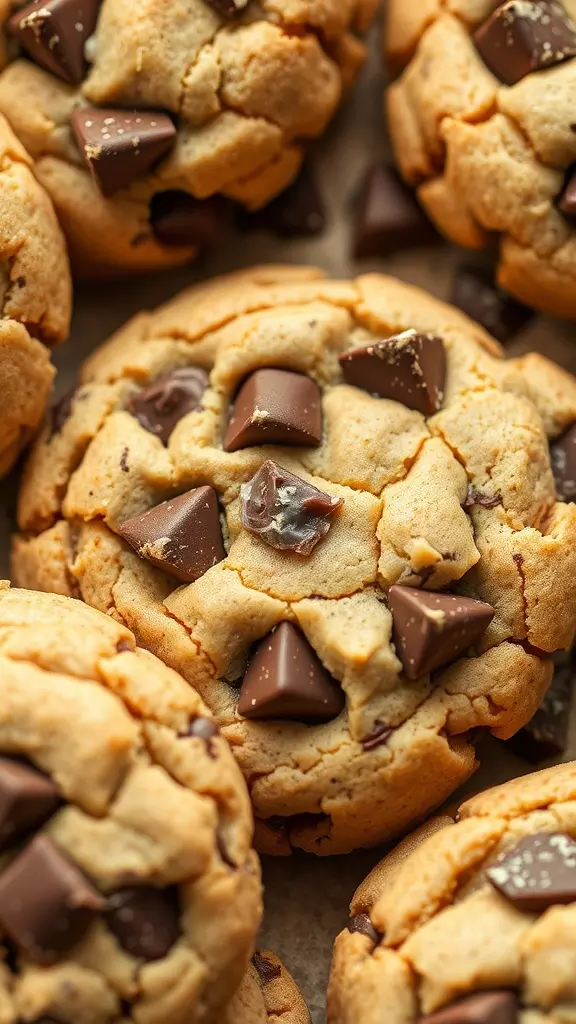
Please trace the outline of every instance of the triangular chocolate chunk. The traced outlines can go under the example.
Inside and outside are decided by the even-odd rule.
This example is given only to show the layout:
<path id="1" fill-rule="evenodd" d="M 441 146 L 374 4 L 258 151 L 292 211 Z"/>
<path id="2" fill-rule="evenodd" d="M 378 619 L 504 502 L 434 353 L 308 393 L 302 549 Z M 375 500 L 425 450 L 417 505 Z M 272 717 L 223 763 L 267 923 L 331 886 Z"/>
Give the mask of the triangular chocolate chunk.
<path id="1" fill-rule="evenodd" d="M 317 384 L 309 376 L 280 369 L 264 368 L 253 372 L 242 385 L 236 398 L 228 426 L 224 443 L 225 450 L 231 452 L 250 446 L 265 444 L 316 446 L 320 444 L 322 437 L 322 417 L 321 394 Z"/>
<path id="2" fill-rule="evenodd" d="M 560 904 L 564 905 L 576 902 L 576 840 L 566 833 L 540 833 L 524 837 L 503 857 L 486 871 L 489 881 L 517 910 L 529 913 L 541 913 L 553 905 Z"/>
<path id="3" fill-rule="evenodd" d="M 184 582 L 193 582 L 227 556 L 223 545 L 217 495 L 213 487 L 203 486 L 165 502 L 140 515 L 126 521 L 118 527 L 118 533 L 145 559 Z"/>
<path id="4" fill-rule="evenodd" d="M 489 18 L 475 31 L 474 40 L 479 53 L 488 67 L 505 85 L 512 86 L 531 73 L 554 66 L 576 55 L 576 25 L 561 2 L 554 0 L 505 0 L 496 6 Z"/>
<path id="5" fill-rule="evenodd" d="M 405 675 L 410 679 L 416 680 L 445 665 L 454 661 L 468 650 L 485 631 L 494 617 L 494 611 L 490 605 L 473 599 L 447 594 L 420 590 L 396 585 L 390 588 L 388 599 L 393 618 L 394 638 L 398 655 L 403 665 Z"/>
<path id="6" fill-rule="evenodd" d="M 166 114 L 144 110 L 131 112 L 123 110 L 90 108 L 79 108 L 71 113 L 71 121 L 79 146 L 94 179 L 104 195 L 110 197 L 147 173 L 174 145 L 176 138 L 176 127 Z"/>
<path id="7" fill-rule="evenodd" d="M 517 1024 L 519 1017 L 518 1003 L 516 997 L 512 992 L 503 990 L 479 992 L 431 1015 L 420 1019 L 420 1024 Z"/>
<path id="8" fill-rule="evenodd" d="M 60 801 L 58 789 L 50 778 L 30 766 L 14 760 L 2 757 L 0 761 L 0 852 L 15 845 L 33 831 L 41 827 L 55 811 Z"/>
<path id="9" fill-rule="evenodd" d="M 100 0 L 36 0 L 12 16 L 7 23 L 7 28 L 33 60 L 46 70 L 72 84 L 81 84 L 87 68 L 84 53 L 85 42 L 95 29 L 100 4 Z"/>
<path id="10" fill-rule="evenodd" d="M 238 713 L 247 719 L 283 719 L 301 722 L 325 722 L 336 718 L 344 707 L 345 699 L 340 685 L 326 670 L 300 630 L 293 623 L 283 622 L 260 642 L 250 662 L 242 684 L 238 706 Z"/>
<path id="11" fill-rule="evenodd" d="M 446 361 L 444 344 L 441 338 L 410 329 L 399 334 L 365 347 L 352 350 L 339 357 L 342 371 L 347 382 L 381 397 L 394 400 L 425 415 L 431 415 L 439 410 L 443 401 L 446 370 Z"/>

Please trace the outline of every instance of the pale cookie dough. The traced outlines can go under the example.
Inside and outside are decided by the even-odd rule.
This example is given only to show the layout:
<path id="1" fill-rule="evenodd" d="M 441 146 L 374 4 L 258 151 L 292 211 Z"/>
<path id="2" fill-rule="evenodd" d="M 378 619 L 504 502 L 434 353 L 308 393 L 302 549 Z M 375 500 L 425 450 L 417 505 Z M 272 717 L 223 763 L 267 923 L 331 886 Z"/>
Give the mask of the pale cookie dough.
<path id="1" fill-rule="evenodd" d="M 183 679 L 148 652 L 138 649 L 130 631 L 116 620 L 69 598 L 8 589 L 6 582 L 0 586 L 0 670 L 3 684 L 0 712 L 0 930 L 3 962 L 0 974 L 0 1018 L 4 1024 L 57 1020 L 58 1024 L 207 1024 L 223 1012 L 248 966 L 261 916 L 261 892 L 258 861 L 251 849 L 252 821 L 248 797 L 234 758 L 198 694 Z"/>
<path id="2" fill-rule="evenodd" d="M 349 927 L 336 940 L 328 997 L 328 1024 L 425 1024 L 571 1024 L 576 1018 L 576 764 L 569 763 L 529 775 L 477 795 L 462 805 L 456 819 L 441 817 L 429 821 L 380 862 L 356 892 L 351 903 Z"/>
<path id="3" fill-rule="evenodd" d="M 0 424 L 0 476 L 7 472 L 43 417 L 51 388 L 54 372 L 50 359 L 50 347 L 67 336 L 71 309 L 71 284 L 65 244 L 49 199 L 33 176 L 32 162 L 4 120 L 0 116 L 0 300 L 2 308 L 0 319 L 0 389 L 3 409 Z"/>
<path id="4" fill-rule="evenodd" d="M 188 261 L 208 235 L 214 234 L 219 216 L 210 197 L 225 197 L 255 210 L 289 186 L 301 167 L 306 140 L 321 135 L 365 60 L 365 47 L 355 32 L 366 30 L 378 0 L 165 0 L 83 0 L 84 15 L 95 27 L 85 46 L 85 78 L 73 84 L 17 50 L 12 31 L 6 33 L 14 59 L 0 76 L 0 108 L 34 158 L 36 174 L 52 198 L 69 243 L 74 271 L 85 276 L 107 276 L 171 266 Z M 91 176 L 71 127 L 71 112 L 94 105 L 109 112 L 164 112 L 177 126 L 168 150 L 158 155 L 151 169 L 137 165 L 133 180 L 107 197 Z M 165 217 L 165 193 L 183 192 L 199 200 L 195 209 L 183 211 L 176 229 L 173 215 Z M 57 42 L 67 52 L 82 45 L 82 38 L 68 25 Z M 0 27 L 6 25 L 11 4 L 0 4 Z M 68 0 L 69 11 L 58 17 L 76 18 L 78 5 Z M 217 11 L 238 6 L 238 14 L 223 18 Z M 104 128 L 100 134 L 104 149 L 111 138 Z M 45 32 L 49 52 L 52 36 Z"/>
<path id="5" fill-rule="evenodd" d="M 555 315 L 576 317 L 576 190 L 569 215 L 559 205 L 576 161 L 575 101 L 576 95 L 575 25 L 567 32 L 572 44 L 558 47 L 558 36 L 546 36 L 547 3 L 518 0 L 499 5 L 492 0 L 387 0 L 385 51 L 392 68 L 401 72 L 388 88 L 386 105 L 393 150 L 403 177 L 417 189 L 418 198 L 438 228 L 455 243 L 479 250 L 499 239 L 498 279 L 503 287 L 528 304 Z M 502 32 L 509 31 L 507 44 L 491 49 L 489 58 L 513 64 L 517 39 L 529 40 L 522 57 L 531 56 L 532 30 L 514 29 L 511 19 L 517 12 L 536 33 L 543 30 L 533 11 L 545 22 L 542 41 L 554 58 L 530 74 L 522 67 L 511 74 L 515 84 L 505 85 L 502 69 L 495 75 L 475 44 L 475 35 L 499 7 L 505 8 Z M 560 7 L 576 24 L 576 0 L 561 0 Z"/>
<path id="6" fill-rule="evenodd" d="M 212 709 L 246 776 L 255 808 L 259 849 L 282 854 L 297 846 L 319 854 L 338 853 L 400 834 L 445 799 L 477 766 L 473 742 L 479 728 L 508 738 L 533 715 L 552 677 L 551 653 L 572 643 L 576 621 L 576 504 L 556 500 L 548 443 L 576 422 L 576 380 L 539 354 L 505 361 L 497 344 L 466 316 L 408 284 L 379 275 L 332 282 L 312 268 L 261 267 L 193 287 L 153 313 L 139 314 L 85 363 L 78 388 L 57 410 L 58 432 L 47 427 L 32 452 L 23 481 L 13 556 L 13 575 L 21 586 L 79 596 L 132 629 L 140 642 L 185 676 Z M 432 417 L 344 382 L 339 357 L 413 327 L 404 340 L 410 347 L 419 337 L 448 368 L 441 390 L 417 396 L 441 405 Z M 403 673 L 386 594 L 425 600 L 429 591 L 448 591 L 474 601 L 437 598 L 479 611 L 478 631 L 454 652 L 434 638 L 433 677 L 419 658 Z M 273 521 L 278 535 L 297 506 L 289 496 L 313 486 L 324 518 L 308 521 L 315 545 L 309 555 L 276 549 L 272 528 L 259 537 L 241 524 L 258 479 L 274 465 L 298 479 L 279 491 L 285 505 Z M 230 408 L 240 384 L 269 388 L 259 368 L 272 380 L 284 372 L 292 390 L 279 416 L 303 420 L 309 434 L 292 446 L 260 444 L 225 452 L 223 435 L 240 433 L 240 399 L 229 423 Z M 262 390 L 251 430 L 273 419 L 268 397 Z M 283 649 L 304 670 L 283 680 Z M 432 637 L 453 620 L 431 609 Z M 309 691 L 297 692 L 297 679 L 309 678 Z M 297 399 L 303 387 L 308 397 L 304 412 Z"/>
<path id="7" fill-rule="evenodd" d="M 224 1020 L 220 1024 L 267 1024 L 271 1021 L 283 1024 L 310 1024 L 310 1014 L 293 978 L 279 959 L 268 950 L 259 950 L 255 954 L 241 986 L 231 1003 Z"/>

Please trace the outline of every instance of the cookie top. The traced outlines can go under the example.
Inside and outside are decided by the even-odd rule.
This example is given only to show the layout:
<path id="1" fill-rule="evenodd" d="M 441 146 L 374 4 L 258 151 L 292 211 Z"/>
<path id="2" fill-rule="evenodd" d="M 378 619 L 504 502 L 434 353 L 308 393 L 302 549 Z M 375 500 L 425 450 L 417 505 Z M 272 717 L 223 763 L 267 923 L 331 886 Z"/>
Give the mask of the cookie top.
<path id="1" fill-rule="evenodd" d="M 365 49 L 352 30 L 368 26 L 376 0 L 173 0 L 160 4 L 153 0 L 49 0 L 23 5 L 16 13 L 0 15 L 12 61 L 0 77 L 0 108 L 35 159 L 38 177 L 49 190 L 68 238 L 75 268 L 84 273 L 111 274 L 123 269 L 136 271 L 183 262 L 216 234 L 224 212 L 221 197 L 258 209 L 290 184 L 302 163 L 304 141 L 322 133 L 364 60 Z"/>
<path id="2" fill-rule="evenodd" d="M 237 993 L 227 1011 L 226 1024 L 268 1024 L 269 1020 L 281 1019 L 282 1024 L 310 1024 L 310 1014 L 293 978 L 276 955 L 267 950 L 259 950 L 254 955 L 250 966 Z"/>
<path id="3" fill-rule="evenodd" d="M 283 853 L 295 846 L 322 853 L 341 852 L 399 834 L 448 796 L 476 765 L 470 731 L 483 726 L 502 738 L 512 735 L 536 710 L 552 676 L 551 652 L 571 644 L 576 620 L 576 505 L 556 497 L 549 444 L 552 440 L 559 493 L 567 493 L 573 469 L 576 381 L 540 355 L 504 361 L 498 345 L 462 314 L 407 284 L 374 274 L 349 282 L 329 281 L 312 268 L 262 267 L 193 287 L 154 313 L 138 315 L 85 363 L 77 392 L 63 400 L 34 449 L 23 481 L 12 572 L 22 585 L 77 595 L 131 626 L 141 643 L 184 674 L 212 708 L 250 783 L 260 848 Z"/>
<path id="4" fill-rule="evenodd" d="M 0 590 L 0 665 L 4 687 L 0 723 L 0 924 L 3 936 L 0 1002 L 5 1022 L 55 1020 L 62 1024 L 144 1021 L 152 1023 L 211 1021 L 241 981 L 260 920 L 260 884 L 257 860 L 251 851 L 252 823 L 248 799 L 238 768 L 205 705 L 189 684 L 147 652 L 137 649 L 133 635 L 123 625 L 80 602 L 59 596 L 10 590 L 5 583 Z"/>
<path id="5" fill-rule="evenodd" d="M 418 197 L 441 230 L 456 243 L 479 249 L 492 244 L 494 232 L 500 237 L 499 283 L 529 305 L 557 315 L 576 317 L 576 180 L 573 175 L 576 152 L 573 109 L 576 81 L 576 0 L 509 0 L 495 4 L 493 0 L 391 0 L 387 5 L 386 53 L 394 71 L 402 71 L 388 90 L 387 104 L 393 148 L 403 176 L 418 188 Z"/>
<path id="6" fill-rule="evenodd" d="M 573 1019 L 576 1002 L 576 765 L 571 763 L 544 770 L 479 794 L 462 805 L 455 823 L 449 816 L 434 819 L 403 842 L 375 868 L 353 896 L 349 926 L 336 941 L 328 999 L 328 1024 L 352 1024 L 360 1019 L 367 1024 L 500 1024 L 562 1024 Z"/>

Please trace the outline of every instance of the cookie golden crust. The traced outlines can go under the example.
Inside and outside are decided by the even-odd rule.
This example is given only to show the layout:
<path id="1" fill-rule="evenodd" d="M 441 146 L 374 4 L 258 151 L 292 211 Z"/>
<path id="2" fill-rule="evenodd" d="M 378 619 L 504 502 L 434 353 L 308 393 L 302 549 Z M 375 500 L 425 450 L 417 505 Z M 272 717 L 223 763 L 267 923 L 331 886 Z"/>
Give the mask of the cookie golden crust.
<path id="1" fill-rule="evenodd" d="M 385 50 L 392 67 L 402 72 L 388 89 L 386 105 L 394 153 L 403 177 L 416 188 L 418 197 L 437 227 L 455 243 L 480 250 L 493 243 L 494 232 L 499 238 L 500 253 L 498 275 L 501 285 L 528 304 L 555 315 L 576 317 L 576 230 L 574 217 L 565 215 L 559 207 L 567 171 L 576 161 L 576 137 L 573 113 L 576 78 L 576 62 L 570 58 L 520 77 L 513 85 L 507 85 L 491 71 L 475 44 L 475 34 L 495 10 L 493 0 L 391 0 L 387 5 Z M 575 0 L 561 0 L 564 11 L 576 20 Z M 538 7 L 534 4 L 508 4 L 518 10 Z"/>
<path id="2" fill-rule="evenodd" d="M 576 422 L 576 381 L 540 355 L 505 361 L 497 344 L 464 315 L 410 285 L 375 274 L 351 282 L 327 280 L 313 268 L 261 267 L 193 287 L 154 313 L 138 315 L 88 360 L 81 372 L 79 389 L 58 411 L 59 432 L 47 428 L 31 453 L 20 496 L 20 534 L 14 541 L 13 574 L 21 586 L 79 596 L 133 629 L 139 641 L 186 677 L 214 712 L 247 778 L 257 818 L 258 848 L 282 854 L 297 846 L 320 854 L 338 853 L 400 834 L 445 799 L 476 767 L 470 732 L 483 727 L 508 738 L 532 716 L 550 682 L 552 652 L 571 644 L 576 620 L 576 505 L 556 500 L 548 443 Z M 411 328 L 407 340 L 440 338 L 447 369 L 439 411 L 430 416 L 345 382 L 339 357 Z M 261 369 L 273 367 L 318 390 L 322 423 L 321 443 L 224 448 L 242 402 L 229 411 L 240 386 Z M 464 657 L 446 654 L 441 667 L 401 666 L 386 594 L 394 584 L 401 597 L 446 591 L 487 603 L 495 616 L 459 648 Z M 312 485 L 329 508 L 311 554 L 283 548 L 282 509 L 272 524 L 281 541 L 244 526 L 256 484 L 276 464 L 270 479 L 291 473 L 298 481 L 277 493 L 280 500 Z M 178 542 L 173 522 L 191 500 L 188 524 L 202 517 L 213 564 L 182 581 L 194 530 Z M 282 649 L 309 666 L 317 700 L 290 692 L 282 705 Z M 272 634 L 272 660 L 258 676 L 254 647 Z M 192 409 L 181 377 L 183 370 L 205 386 Z M 215 496 L 220 504 L 223 534 L 214 519 Z M 264 398 L 252 421 L 256 428 L 268 403 Z M 433 608 L 430 620 L 445 622 Z M 264 643 L 257 658 L 268 660 Z M 273 679 L 271 694 L 261 680 Z"/>
<path id="3" fill-rule="evenodd" d="M 50 361 L 49 347 L 65 338 L 68 330 L 71 307 L 71 287 L 65 244 L 49 199 L 33 176 L 32 162 L 4 120 L 0 116 L 0 299 L 2 306 L 0 325 L 0 382 L 2 391 L 3 413 L 0 428 L 0 476 L 9 470 L 23 446 L 42 419 L 50 392 L 54 371 Z"/>
<path id="4" fill-rule="evenodd" d="M 236 995 L 228 1009 L 224 1024 L 266 1024 L 270 1021 L 282 1020 L 282 1024 L 310 1024 L 310 1014 L 293 978 L 279 959 L 268 950 L 259 950 L 254 955 L 252 962 Z"/>
<path id="5" fill-rule="evenodd" d="M 355 894 L 350 907 L 350 925 L 336 940 L 328 997 L 328 1024 L 381 1024 L 444 1023 L 441 1012 L 463 1000 L 477 1000 L 475 1013 L 445 1016 L 445 1024 L 455 1021 L 517 1021 L 521 1024 L 563 1024 L 574 1019 L 576 948 L 576 766 L 573 762 L 527 776 L 477 795 L 462 805 L 456 824 L 449 816 L 433 819 L 402 843 L 374 869 Z M 487 998 L 500 1005 L 500 1017 L 486 1014 Z"/>
<path id="6" fill-rule="evenodd" d="M 170 245 L 157 225 L 157 211 L 151 214 L 152 198 L 168 191 L 182 190 L 201 201 L 220 194 L 253 209 L 261 207 L 290 184 L 302 164 L 305 140 L 321 135 L 364 61 L 365 48 L 354 32 L 367 27 L 375 7 L 375 0 L 251 0 L 235 17 L 222 17 L 217 10 L 234 5 L 223 0 L 189 0 L 159 4 L 154 0 L 101 0 L 96 28 L 85 50 L 90 59 L 83 82 L 73 85 L 23 56 L 11 62 L 0 76 L 0 108 L 35 160 L 36 175 L 51 196 L 68 240 L 75 272 L 89 276 L 106 276 L 172 266 L 191 259 L 208 230 L 202 210 L 193 213 L 188 245 L 180 238 Z M 113 110 L 165 111 L 176 123 L 175 143 L 151 171 L 136 173 L 132 182 L 106 197 L 91 176 L 71 128 L 70 116 L 75 109 L 93 106 Z"/>
<path id="7" fill-rule="evenodd" d="M 56 1019 L 64 1024 L 113 1024 L 130 1020 L 162 1024 L 212 1021 L 232 996 L 248 964 L 262 911 L 258 860 L 251 850 L 252 819 L 248 797 L 238 767 L 203 702 L 187 683 L 148 652 L 137 649 L 133 635 L 121 623 L 69 598 L 11 589 L 0 587 L 0 661 L 4 691 L 0 716 L 0 787 L 2 791 L 2 853 L 14 853 L 10 835 L 20 851 L 11 863 L 4 858 L 0 875 L 0 914 L 3 937 L 7 932 L 19 955 L 16 969 L 3 963 L 0 990 L 3 1021 Z M 68 886 L 66 863 L 78 877 L 73 891 L 90 892 L 90 919 L 69 923 L 76 939 L 62 938 L 63 896 L 57 884 Z M 52 904 L 58 925 L 36 905 L 33 878 L 26 875 L 26 859 L 34 855 L 43 900 Z"/>

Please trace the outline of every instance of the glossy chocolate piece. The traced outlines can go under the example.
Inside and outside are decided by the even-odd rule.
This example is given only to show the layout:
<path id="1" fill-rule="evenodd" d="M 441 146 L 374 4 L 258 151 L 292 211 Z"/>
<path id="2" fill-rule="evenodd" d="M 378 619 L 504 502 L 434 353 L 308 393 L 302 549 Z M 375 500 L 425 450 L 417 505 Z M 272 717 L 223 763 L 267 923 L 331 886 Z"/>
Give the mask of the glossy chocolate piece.
<path id="1" fill-rule="evenodd" d="M 316 446 L 322 442 L 322 418 L 321 395 L 318 385 L 308 376 L 284 370 L 265 368 L 252 373 L 243 383 L 236 398 L 224 441 L 224 450 L 231 452 L 251 446 L 266 444 Z"/>
<path id="2" fill-rule="evenodd" d="M 386 744 L 395 729 L 382 723 L 377 723 L 371 733 L 362 740 L 362 746 L 365 751 L 372 751 Z"/>
<path id="3" fill-rule="evenodd" d="M 364 181 L 359 199 L 355 223 L 353 247 L 355 259 L 363 259 L 388 256 L 398 251 L 436 244 L 440 241 L 440 237 L 416 200 L 414 192 L 404 184 L 395 169 L 378 163 L 369 170 Z"/>
<path id="4" fill-rule="evenodd" d="M 503 344 L 509 341 L 535 316 L 533 310 L 516 301 L 496 284 L 491 273 L 483 269 L 470 266 L 462 266 L 455 275 L 450 301 L 489 332 L 494 337 Z"/>
<path id="5" fill-rule="evenodd" d="M 576 26 L 561 3 L 556 0 L 509 0 L 499 4 L 484 24 L 477 29 L 474 35 L 475 44 L 483 60 L 500 81 L 509 86 L 513 85 L 532 72 L 548 68 L 576 55 Z"/>
<path id="6" fill-rule="evenodd" d="M 94 179 L 104 196 L 110 197 L 147 174 L 154 165 L 171 150 L 176 140 L 176 128 L 168 116 L 158 112 L 141 110 L 135 111 L 83 107 L 72 111 L 71 124 L 81 152 Z"/>
<path id="7" fill-rule="evenodd" d="M 1 756 L 0 761 L 0 853 L 19 842 L 32 832 L 40 828 L 51 816 L 58 807 L 60 800 L 58 789 L 50 778 L 30 766 Z"/>
<path id="8" fill-rule="evenodd" d="M 561 437 L 551 443 L 550 448 L 550 458 L 555 481 L 557 497 L 561 501 L 571 502 L 576 501 L 576 424 L 573 424 Z"/>
<path id="9" fill-rule="evenodd" d="M 373 925 L 369 914 L 365 913 L 361 913 L 351 918 L 348 923 L 348 932 L 361 934 L 367 937 L 376 945 L 380 942 L 381 937 Z"/>
<path id="10" fill-rule="evenodd" d="M 568 904 L 576 901 L 576 840 L 563 833 L 539 833 L 522 838 L 512 850 L 486 871 L 487 878 L 500 894 L 518 910 L 530 913 L 539 913 L 556 904 Z"/>
<path id="11" fill-rule="evenodd" d="M 179 368 L 157 378 L 130 398 L 126 408 L 148 432 L 155 434 L 166 446 L 176 425 L 184 416 L 200 407 L 204 393 L 209 383 L 208 375 L 203 368 L 195 366 Z"/>
<path id="12" fill-rule="evenodd" d="M 214 248 L 221 241 L 230 220 L 231 205 L 224 197 L 217 195 L 200 200 L 181 190 L 168 190 L 154 194 L 150 203 L 150 224 L 154 235 L 161 244 L 168 246 L 194 247 L 204 251 Z"/>
<path id="13" fill-rule="evenodd" d="M 419 1024 L 519 1024 L 519 1009 L 517 999 L 513 992 L 503 990 L 480 992 L 465 998 L 431 1015 L 421 1018 Z"/>
<path id="14" fill-rule="evenodd" d="M 344 377 L 348 383 L 381 397 L 397 401 L 411 409 L 430 415 L 438 411 L 443 402 L 446 371 L 446 358 L 443 340 L 433 335 L 420 333 L 414 330 L 409 330 L 365 347 L 354 349 L 339 357 Z"/>
<path id="15" fill-rule="evenodd" d="M 265 985 L 281 977 L 282 973 L 280 966 L 267 959 L 262 953 L 256 951 L 252 958 L 252 963 L 258 974 L 262 985 Z"/>
<path id="16" fill-rule="evenodd" d="M 175 889 L 161 890 L 150 887 L 134 887 L 117 891 L 108 900 L 106 915 L 106 923 L 124 950 L 132 956 L 149 962 L 165 957 L 177 941 L 180 935 L 179 915 L 177 894 Z"/>
<path id="17" fill-rule="evenodd" d="M 11 16 L 6 26 L 9 33 L 16 38 L 22 47 L 32 59 L 44 69 L 69 83 L 77 85 L 81 83 L 87 70 L 84 52 L 85 43 L 95 29 L 101 0 L 36 0 Z"/>

